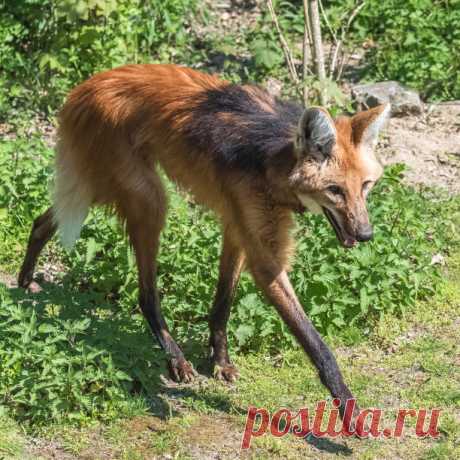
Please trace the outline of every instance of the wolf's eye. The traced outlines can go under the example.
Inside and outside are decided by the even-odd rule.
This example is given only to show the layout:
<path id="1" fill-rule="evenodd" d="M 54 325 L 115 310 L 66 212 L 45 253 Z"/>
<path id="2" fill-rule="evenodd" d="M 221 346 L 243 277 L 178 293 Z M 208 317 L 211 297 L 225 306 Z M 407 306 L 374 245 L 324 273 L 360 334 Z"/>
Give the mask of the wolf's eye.
<path id="1" fill-rule="evenodd" d="M 332 194 L 335 195 L 340 196 L 344 196 L 344 192 L 343 192 L 342 188 L 336 185 L 332 185 L 327 187 L 327 191 Z"/>

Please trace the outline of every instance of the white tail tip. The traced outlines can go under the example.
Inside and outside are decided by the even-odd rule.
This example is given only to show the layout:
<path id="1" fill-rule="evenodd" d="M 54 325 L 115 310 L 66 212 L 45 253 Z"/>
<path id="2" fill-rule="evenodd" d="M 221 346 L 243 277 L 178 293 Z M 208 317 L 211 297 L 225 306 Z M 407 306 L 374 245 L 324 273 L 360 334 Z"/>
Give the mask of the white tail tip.
<path id="1" fill-rule="evenodd" d="M 65 180 L 58 172 L 56 180 L 56 185 L 53 208 L 55 221 L 58 227 L 58 232 L 62 245 L 67 249 L 71 249 L 80 235 L 80 232 L 88 213 L 91 203 L 90 195 L 84 186 L 78 180 L 75 176 L 68 175 Z"/>

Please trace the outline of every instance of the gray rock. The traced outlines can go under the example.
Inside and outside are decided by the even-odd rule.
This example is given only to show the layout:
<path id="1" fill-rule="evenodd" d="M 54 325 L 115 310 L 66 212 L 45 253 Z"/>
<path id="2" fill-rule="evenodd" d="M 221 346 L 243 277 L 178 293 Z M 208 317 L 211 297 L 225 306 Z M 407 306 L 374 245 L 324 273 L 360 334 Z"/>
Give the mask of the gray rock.
<path id="1" fill-rule="evenodd" d="M 371 108 L 390 101 L 392 108 L 392 116 L 403 116 L 411 114 L 420 115 L 423 110 L 423 104 L 417 92 L 407 88 L 395 81 L 385 81 L 376 83 L 356 85 L 352 89 L 352 97 L 362 109 Z"/>

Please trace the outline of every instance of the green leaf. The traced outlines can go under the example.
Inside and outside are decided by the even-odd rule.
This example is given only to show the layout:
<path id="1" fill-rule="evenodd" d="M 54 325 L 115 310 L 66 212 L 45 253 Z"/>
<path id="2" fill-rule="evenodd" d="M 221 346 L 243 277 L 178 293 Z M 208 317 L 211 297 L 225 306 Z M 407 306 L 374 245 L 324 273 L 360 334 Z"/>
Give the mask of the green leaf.
<path id="1" fill-rule="evenodd" d="M 100 245 L 98 244 L 94 238 L 89 238 L 86 243 L 86 256 L 85 261 L 88 266 L 93 260 L 98 250 L 100 249 Z"/>
<path id="2" fill-rule="evenodd" d="M 362 313 L 365 314 L 368 312 L 369 303 L 369 299 L 367 293 L 367 291 L 365 287 L 362 287 L 360 290 L 360 308 Z"/>
<path id="3" fill-rule="evenodd" d="M 57 327 L 56 327 L 51 324 L 47 323 L 43 323 L 38 327 L 38 331 L 41 333 L 50 334 L 48 333 L 53 333 L 58 331 Z"/>
<path id="4" fill-rule="evenodd" d="M 271 43 L 264 40 L 258 40 L 253 43 L 252 48 L 254 58 L 256 65 L 271 69 L 282 62 L 282 58 L 280 52 L 277 48 L 271 48 Z"/>
<path id="5" fill-rule="evenodd" d="M 253 335 L 254 331 L 254 327 L 252 325 L 246 324 L 243 324 L 239 325 L 235 332 L 235 335 L 237 339 L 239 346 L 241 346 L 245 344 L 249 338 Z"/>

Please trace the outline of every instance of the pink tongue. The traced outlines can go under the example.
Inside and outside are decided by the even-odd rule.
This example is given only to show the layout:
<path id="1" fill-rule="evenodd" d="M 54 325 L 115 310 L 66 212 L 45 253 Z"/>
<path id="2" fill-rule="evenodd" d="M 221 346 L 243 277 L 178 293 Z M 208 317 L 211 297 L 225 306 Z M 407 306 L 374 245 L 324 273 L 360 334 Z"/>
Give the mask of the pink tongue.
<path id="1" fill-rule="evenodd" d="M 347 247 L 351 247 L 355 246 L 356 242 L 356 240 L 352 238 L 346 238 L 344 242 Z"/>

